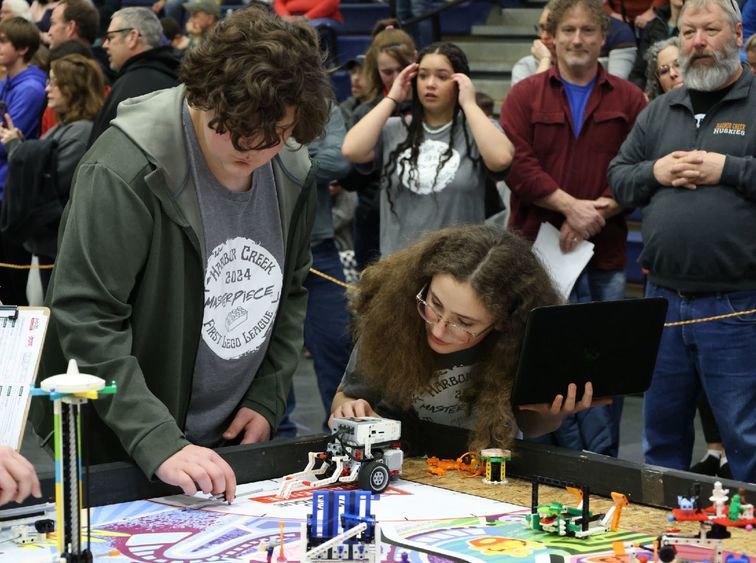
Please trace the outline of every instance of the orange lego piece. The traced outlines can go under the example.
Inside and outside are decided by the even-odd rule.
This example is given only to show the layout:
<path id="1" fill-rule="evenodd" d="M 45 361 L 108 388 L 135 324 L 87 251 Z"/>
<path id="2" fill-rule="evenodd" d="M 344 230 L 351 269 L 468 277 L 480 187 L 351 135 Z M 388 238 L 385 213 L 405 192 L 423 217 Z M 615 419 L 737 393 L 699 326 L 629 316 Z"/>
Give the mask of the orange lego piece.
<path id="1" fill-rule="evenodd" d="M 471 474 L 471 476 L 482 475 L 482 470 L 479 455 L 474 452 L 466 452 L 455 460 L 447 459 L 441 459 L 435 456 L 429 457 L 426 461 L 430 473 L 434 475 L 441 476 L 445 475 L 447 471 L 452 470 L 463 471 Z"/>

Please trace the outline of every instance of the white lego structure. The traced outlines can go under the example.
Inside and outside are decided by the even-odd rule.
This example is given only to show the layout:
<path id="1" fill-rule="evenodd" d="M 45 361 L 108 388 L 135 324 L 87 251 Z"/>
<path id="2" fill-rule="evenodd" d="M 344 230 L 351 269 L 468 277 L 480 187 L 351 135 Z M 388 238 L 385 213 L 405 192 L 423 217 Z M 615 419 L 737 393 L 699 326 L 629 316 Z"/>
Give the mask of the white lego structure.
<path id="1" fill-rule="evenodd" d="M 745 504 L 741 506 L 742 510 L 741 517 L 743 519 L 749 520 L 754 518 L 754 508 L 753 504 Z"/>
<path id="2" fill-rule="evenodd" d="M 712 495 L 709 499 L 713 504 L 716 510 L 716 517 L 720 518 L 724 516 L 724 506 L 728 499 L 729 489 L 724 489 L 720 481 L 716 481 L 712 493 Z"/>
<path id="3" fill-rule="evenodd" d="M 18 545 L 22 545 L 39 542 L 47 538 L 46 533 L 54 531 L 55 503 L 44 503 L 35 505 L 19 507 L 0 511 L 0 543 L 7 541 L 12 541 Z"/>
<path id="4" fill-rule="evenodd" d="M 680 545 L 692 545 L 710 548 L 714 553 L 714 563 L 722 563 L 724 550 L 721 539 L 707 539 L 702 529 L 701 537 L 695 538 L 684 536 L 679 536 L 674 533 L 668 532 L 661 536 L 659 542 L 659 560 L 664 563 L 671 562 L 676 560 L 676 550 L 673 546 Z"/>
<path id="5" fill-rule="evenodd" d="M 293 490 L 299 486 L 312 487 L 323 487 L 337 482 L 346 483 L 358 482 L 361 489 L 369 490 L 375 493 L 381 493 L 387 488 L 391 479 L 400 475 L 403 461 L 403 453 L 400 447 L 401 425 L 399 421 L 375 417 L 335 418 L 331 441 L 324 452 L 309 452 L 307 465 L 303 471 L 285 476 L 278 492 L 279 498 L 288 498 Z"/>

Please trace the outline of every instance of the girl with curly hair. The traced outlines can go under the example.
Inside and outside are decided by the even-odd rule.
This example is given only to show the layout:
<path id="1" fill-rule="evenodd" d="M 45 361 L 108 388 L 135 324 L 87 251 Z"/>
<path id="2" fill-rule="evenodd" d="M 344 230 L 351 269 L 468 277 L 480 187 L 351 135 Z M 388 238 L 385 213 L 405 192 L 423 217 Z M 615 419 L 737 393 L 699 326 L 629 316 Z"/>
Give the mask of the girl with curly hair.
<path id="1" fill-rule="evenodd" d="M 528 313 L 535 307 L 556 304 L 561 301 L 549 278 L 525 240 L 494 226 L 478 225 L 443 229 L 367 268 L 350 296 L 355 322 L 356 345 L 341 384 L 332 404 L 333 417 L 382 415 L 403 420 L 403 446 L 418 452 L 433 434 L 434 424 L 468 429 L 470 449 L 510 446 L 518 429 L 531 436 L 556 430 L 565 415 L 590 407 L 593 389 L 588 383 L 579 402 L 576 386 L 572 383 L 566 396 L 558 395 L 551 405 L 529 405 L 513 411 L 510 398 Z"/>
<path id="2" fill-rule="evenodd" d="M 459 47 L 449 42 L 433 43 L 419 53 L 418 61 L 404 68 L 393 83 L 388 94 L 360 121 L 348 132 L 343 145 L 343 154 L 364 172 L 379 170 L 381 174 L 380 229 L 380 251 L 386 256 L 414 242 L 421 234 L 452 225 L 482 223 L 485 217 L 484 202 L 486 178 L 491 173 L 500 180 L 513 159 L 514 149 L 507 137 L 478 107 L 466 57 Z M 411 113 L 409 117 L 391 117 L 396 107 L 411 97 Z"/>

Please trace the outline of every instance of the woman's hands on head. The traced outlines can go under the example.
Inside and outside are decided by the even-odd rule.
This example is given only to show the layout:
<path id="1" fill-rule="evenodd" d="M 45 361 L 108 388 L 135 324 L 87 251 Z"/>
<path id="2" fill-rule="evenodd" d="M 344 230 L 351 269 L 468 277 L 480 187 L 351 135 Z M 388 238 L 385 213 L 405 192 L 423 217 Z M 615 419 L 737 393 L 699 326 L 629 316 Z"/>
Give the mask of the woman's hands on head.
<path id="1" fill-rule="evenodd" d="M 475 88 L 469 76 L 462 73 L 454 73 L 451 77 L 458 87 L 458 100 L 460 107 L 464 110 L 468 104 L 473 104 L 477 105 Z"/>
<path id="2" fill-rule="evenodd" d="M 400 72 L 394 81 L 388 94 L 388 97 L 400 103 L 406 100 L 410 97 L 412 90 L 412 81 L 417 74 L 419 65 L 416 63 L 411 63 Z"/>

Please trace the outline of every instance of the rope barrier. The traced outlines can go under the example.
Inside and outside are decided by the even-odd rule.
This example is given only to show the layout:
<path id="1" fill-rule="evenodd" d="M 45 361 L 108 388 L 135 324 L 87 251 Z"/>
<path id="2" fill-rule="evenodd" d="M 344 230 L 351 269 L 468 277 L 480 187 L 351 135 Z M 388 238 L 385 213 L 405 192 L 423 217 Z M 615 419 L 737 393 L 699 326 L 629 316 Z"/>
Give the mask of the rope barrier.
<path id="1" fill-rule="evenodd" d="M 696 324 L 747 315 L 756 313 L 756 308 L 744 311 L 736 312 L 713 316 L 709 317 L 672 322 L 668 322 L 663 325 L 666 328 Z M 28 270 L 37 269 L 52 269 L 55 265 L 21 265 L 4 263 L 0 262 L 0 268 L 5 268 L 21 270 L 28 269 Z M 309 268 L 311 273 L 338 285 L 346 289 L 352 288 L 353 286 L 320 271 L 314 268 Z"/>
<path id="2" fill-rule="evenodd" d="M 24 265 L 12 264 L 0 262 L 0 268 L 5 268 L 19 270 L 24 270 L 51 269 L 55 266 L 53 264 L 33 265 L 32 264 Z"/>
<path id="3" fill-rule="evenodd" d="M 742 311 L 708 317 L 674 322 L 664 323 L 664 328 L 673 327 L 694 324 L 712 321 L 729 318 L 756 313 L 756 309 L 752 309 L 750 310 Z"/>
<path id="4" fill-rule="evenodd" d="M 319 276 L 340 286 L 344 288 L 349 289 L 353 287 L 353 286 L 335 278 L 318 270 L 314 268 L 310 268 L 310 273 Z"/>
<path id="5" fill-rule="evenodd" d="M 746 310 L 747 311 L 736 312 L 703 318 L 664 323 L 664 328 L 674 327 L 702 323 L 756 313 L 756 309 Z M 348 289 L 352 287 L 352 286 L 328 275 L 314 268 L 310 268 L 310 272 L 315 275 L 319 276 L 340 286 Z"/>

